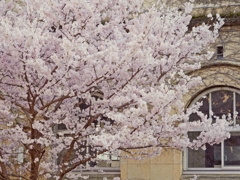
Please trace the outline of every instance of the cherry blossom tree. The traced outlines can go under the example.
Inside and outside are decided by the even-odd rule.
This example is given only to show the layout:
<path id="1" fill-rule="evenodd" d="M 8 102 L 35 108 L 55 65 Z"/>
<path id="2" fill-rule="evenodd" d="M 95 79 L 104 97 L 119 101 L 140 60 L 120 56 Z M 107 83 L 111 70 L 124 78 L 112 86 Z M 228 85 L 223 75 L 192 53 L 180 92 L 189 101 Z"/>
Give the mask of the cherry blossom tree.
<path id="1" fill-rule="evenodd" d="M 84 0 L 49 0 L 43 1 L 33 0 L 9 1 L 0 1 L 0 99 L 0 144 L 0 179 L 9 180 L 15 177 L 34 180 L 43 177 L 47 178 L 51 176 L 57 179 L 61 180 L 77 167 L 88 169 L 86 163 L 97 160 L 98 155 L 108 151 L 113 152 L 119 150 L 131 153 L 133 149 L 143 149 L 138 153 L 144 152 L 145 148 L 152 148 L 152 155 L 160 153 L 162 147 L 183 148 L 187 147 L 196 148 L 203 147 L 207 143 L 218 143 L 229 135 L 225 130 L 227 124 L 226 120 L 220 120 L 213 124 L 202 113 L 198 112 L 199 104 L 186 109 L 182 99 L 189 89 L 198 86 L 201 82 L 201 77 L 190 77 L 187 72 L 199 69 L 201 61 L 210 59 L 212 55 L 208 50 L 208 45 L 214 42 L 218 35 L 218 30 L 224 22 L 218 16 L 210 26 L 205 24 L 189 29 L 188 25 L 191 19 L 192 3 L 186 3 L 182 11 L 159 4 L 147 9 L 142 8 L 143 1 L 127 0 L 91 0 L 91 4 Z M 186 132 L 193 128 L 205 128 L 198 138 L 190 142 Z M 197 113 L 200 121 L 188 122 L 189 116 L 193 113 Z M 59 126 L 64 126 L 67 135 L 57 130 Z M 84 153 L 86 145 L 91 147 L 92 153 Z M 19 161 L 19 154 L 23 156 Z"/>

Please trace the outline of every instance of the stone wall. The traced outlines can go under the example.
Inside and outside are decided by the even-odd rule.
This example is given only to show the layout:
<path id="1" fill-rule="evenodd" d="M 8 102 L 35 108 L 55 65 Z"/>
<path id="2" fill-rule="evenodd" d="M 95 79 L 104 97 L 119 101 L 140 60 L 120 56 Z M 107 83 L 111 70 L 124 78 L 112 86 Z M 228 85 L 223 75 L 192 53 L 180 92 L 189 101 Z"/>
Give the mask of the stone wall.
<path id="1" fill-rule="evenodd" d="M 179 150 L 167 148 L 162 150 L 162 154 L 161 155 L 156 157 L 148 158 L 144 160 L 124 159 L 123 157 L 121 160 L 121 180 L 161 180 L 159 179 L 168 180 L 179 180 L 181 176 L 182 172 L 182 152 Z"/>

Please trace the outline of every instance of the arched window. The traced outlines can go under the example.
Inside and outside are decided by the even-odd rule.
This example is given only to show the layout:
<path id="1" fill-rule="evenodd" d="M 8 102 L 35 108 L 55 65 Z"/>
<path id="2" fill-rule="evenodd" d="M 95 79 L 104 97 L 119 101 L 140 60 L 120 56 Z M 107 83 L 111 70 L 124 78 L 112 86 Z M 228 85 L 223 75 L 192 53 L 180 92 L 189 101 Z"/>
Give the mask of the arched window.
<path id="1" fill-rule="evenodd" d="M 210 118 L 212 118 L 214 123 L 216 116 L 221 117 L 224 115 L 231 116 L 232 121 L 233 121 L 232 125 L 229 129 L 231 136 L 230 138 L 225 140 L 221 144 L 216 144 L 212 146 L 208 144 L 206 146 L 206 150 L 199 149 L 197 150 L 188 149 L 185 151 L 184 170 L 221 170 L 240 169 L 240 129 L 238 125 L 240 124 L 240 91 L 233 88 L 219 87 L 207 91 L 199 95 L 191 104 L 202 101 L 203 105 L 201 106 L 200 110 Z M 194 139 L 200 134 L 199 130 L 192 131 L 187 133 L 190 139 Z M 190 118 L 190 122 L 198 119 L 194 113 Z"/>

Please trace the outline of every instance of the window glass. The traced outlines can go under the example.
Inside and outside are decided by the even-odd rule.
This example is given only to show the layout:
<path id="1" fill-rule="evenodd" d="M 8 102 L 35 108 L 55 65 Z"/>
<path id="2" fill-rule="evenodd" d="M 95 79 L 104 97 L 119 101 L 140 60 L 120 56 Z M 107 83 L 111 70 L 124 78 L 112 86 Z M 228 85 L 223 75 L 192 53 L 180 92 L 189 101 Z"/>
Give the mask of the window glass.
<path id="1" fill-rule="evenodd" d="M 240 132 L 231 133 L 231 137 L 228 139 L 224 141 L 224 165 L 229 166 L 239 166 L 240 164 Z"/>
<path id="2" fill-rule="evenodd" d="M 223 59 L 223 46 L 218 46 L 217 49 L 217 59 Z"/>
<path id="3" fill-rule="evenodd" d="M 204 150 L 200 148 L 197 150 L 192 149 L 188 149 L 188 167 L 191 168 L 219 168 L 217 167 L 221 166 L 221 144 L 219 144 L 211 146 L 208 143 L 206 146 L 206 150 Z M 188 133 L 190 140 L 196 139 L 196 138 L 200 133 L 201 132 L 190 132 Z"/>
<path id="4" fill-rule="evenodd" d="M 199 110 L 205 114 L 206 114 L 209 119 L 209 95 L 206 95 L 206 96 L 200 99 L 200 100 L 198 101 L 203 103 Z M 200 120 L 199 116 L 195 113 L 194 113 L 190 115 L 189 121 L 193 122 L 192 121 Z"/>
<path id="5" fill-rule="evenodd" d="M 222 91 L 216 91 L 211 93 L 212 103 L 213 120 L 214 119 L 216 119 L 213 117 L 217 116 L 221 118 L 224 114 L 225 115 L 231 114 L 231 117 L 233 117 L 233 92 L 224 90 L 220 90 Z"/>
<path id="6" fill-rule="evenodd" d="M 236 94 L 236 114 L 237 112 L 236 117 L 236 124 L 240 124 L 240 96 L 237 92 Z"/>

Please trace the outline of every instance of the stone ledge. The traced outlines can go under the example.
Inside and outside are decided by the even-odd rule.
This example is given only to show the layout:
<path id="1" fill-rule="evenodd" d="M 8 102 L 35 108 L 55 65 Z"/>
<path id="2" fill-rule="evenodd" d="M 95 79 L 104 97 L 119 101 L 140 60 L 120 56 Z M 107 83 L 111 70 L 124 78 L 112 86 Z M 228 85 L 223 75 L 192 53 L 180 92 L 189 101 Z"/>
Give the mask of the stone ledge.
<path id="1" fill-rule="evenodd" d="M 198 176 L 197 180 L 239 180 L 240 178 L 240 174 L 202 174 L 200 175 L 196 175 Z M 179 180 L 189 180 L 189 179 L 194 177 L 194 175 L 182 175 L 181 179 Z"/>

